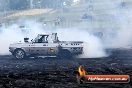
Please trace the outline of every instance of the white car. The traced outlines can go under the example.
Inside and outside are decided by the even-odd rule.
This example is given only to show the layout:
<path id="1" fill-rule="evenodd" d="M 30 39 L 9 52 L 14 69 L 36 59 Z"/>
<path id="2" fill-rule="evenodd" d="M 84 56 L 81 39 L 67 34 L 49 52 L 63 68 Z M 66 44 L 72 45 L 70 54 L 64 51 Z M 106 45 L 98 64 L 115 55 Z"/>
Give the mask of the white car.
<path id="1" fill-rule="evenodd" d="M 20 59 L 26 58 L 28 56 L 35 56 L 33 57 L 40 56 L 55 56 L 61 58 L 70 58 L 75 55 L 82 54 L 83 52 L 83 42 L 81 41 L 59 41 L 57 35 L 57 33 L 54 33 L 50 34 L 38 34 L 38 35 L 35 39 L 30 42 L 29 41 L 28 42 L 29 38 L 24 38 L 24 43 L 20 43 L 10 44 L 9 49 L 9 50 L 15 58 Z"/>

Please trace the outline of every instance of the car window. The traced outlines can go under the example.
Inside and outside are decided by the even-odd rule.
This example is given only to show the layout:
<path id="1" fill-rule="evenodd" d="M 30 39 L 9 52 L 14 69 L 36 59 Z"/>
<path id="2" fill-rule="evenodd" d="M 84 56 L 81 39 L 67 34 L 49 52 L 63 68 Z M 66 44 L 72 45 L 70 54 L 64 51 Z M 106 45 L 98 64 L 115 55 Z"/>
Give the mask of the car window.
<path id="1" fill-rule="evenodd" d="M 48 36 L 42 36 L 42 43 L 48 43 Z"/>
<path id="2" fill-rule="evenodd" d="M 40 35 L 36 37 L 34 41 L 34 43 L 48 43 L 48 35 Z"/>

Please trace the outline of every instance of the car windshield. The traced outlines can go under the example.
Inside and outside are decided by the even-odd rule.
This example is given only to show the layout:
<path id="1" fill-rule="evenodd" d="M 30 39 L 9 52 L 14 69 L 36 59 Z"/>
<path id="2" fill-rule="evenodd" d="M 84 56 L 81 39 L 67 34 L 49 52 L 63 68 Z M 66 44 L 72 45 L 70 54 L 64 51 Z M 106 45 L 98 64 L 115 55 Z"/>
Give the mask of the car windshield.
<path id="1" fill-rule="evenodd" d="M 48 35 L 39 35 L 35 38 L 34 43 L 48 43 Z"/>

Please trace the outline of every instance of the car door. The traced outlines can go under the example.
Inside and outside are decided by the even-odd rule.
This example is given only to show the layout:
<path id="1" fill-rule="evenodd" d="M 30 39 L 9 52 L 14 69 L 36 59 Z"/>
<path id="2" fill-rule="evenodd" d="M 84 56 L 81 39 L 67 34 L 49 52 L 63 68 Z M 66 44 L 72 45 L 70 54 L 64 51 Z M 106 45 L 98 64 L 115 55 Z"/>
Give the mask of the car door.
<path id="1" fill-rule="evenodd" d="M 48 44 L 49 43 L 42 43 L 42 46 L 40 50 L 40 54 L 43 55 L 47 56 Z"/>
<path id="2" fill-rule="evenodd" d="M 51 56 L 54 56 L 58 54 L 58 43 L 49 43 L 47 47 L 47 54 Z"/>
<path id="3" fill-rule="evenodd" d="M 38 35 L 32 43 L 31 42 L 30 48 L 30 52 L 31 54 L 40 55 L 46 55 L 47 53 L 47 46 L 48 42 L 47 39 L 48 35 Z"/>
<path id="4" fill-rule="evenodd" d="M 46 49 L 46 44 L 40 43 L 33 43 L 31 44 L 30 45 L 30 54 L 39 55 L 46 55 L 46 52 L 47 54 L 45 47 Z"/>

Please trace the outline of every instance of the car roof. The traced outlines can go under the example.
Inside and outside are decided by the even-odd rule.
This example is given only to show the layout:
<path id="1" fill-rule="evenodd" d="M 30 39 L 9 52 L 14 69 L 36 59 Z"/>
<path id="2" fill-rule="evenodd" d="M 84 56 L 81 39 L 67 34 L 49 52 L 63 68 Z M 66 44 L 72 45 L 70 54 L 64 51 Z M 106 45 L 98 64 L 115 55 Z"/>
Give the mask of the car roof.
<path id="1" fill-rule="evenodd" d="M 40 35 L 47 35 L 45 36 L 51 35 L 56 33 L 46 33 L 44 34 L 37 34 Z"/>

